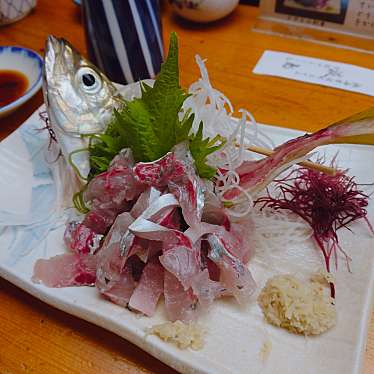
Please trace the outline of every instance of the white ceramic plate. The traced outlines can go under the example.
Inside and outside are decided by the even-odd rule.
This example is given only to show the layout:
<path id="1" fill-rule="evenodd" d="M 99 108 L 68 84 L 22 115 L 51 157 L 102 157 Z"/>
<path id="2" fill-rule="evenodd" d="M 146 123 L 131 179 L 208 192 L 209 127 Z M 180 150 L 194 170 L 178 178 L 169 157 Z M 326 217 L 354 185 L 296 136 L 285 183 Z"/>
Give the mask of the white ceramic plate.
<path id="1" fill-rule="evenodd" d="M 43 150 L 48 143 L 47 132 L 38 131 L 42 126 L 36 112 L 25 124 L 0 144 L 0 234 L 0 275 L 36 297 L 57 308 L 109 330 L 132 342 L 167 364 L 184 373 L 249 373 L 358 374 L 361 368 L 373 297 L 374 241 L 363 222 L 353 225 L 354 234 L 341 230 L 340 243 L 353 258 L 352 273 L 347 273 L 342 258 L 336 278 L 338 322 L 336 327 L 319 337 L 309 338 L 293 335 L 265 323 L 254 296 L 251 303 L 242 309 L 230 298 L 217 301 L 207 315 L 201 317 L 200 323 L 207 328 L 206 343 L 201 351 L 181 350 L 161 341 L 156 336 L 145 336 L 144 328 L 164 320 L 164 310 L 161 302 L 154 318 L 140 317 L 101 298 L 95 289 L 90 287 L 53 289 L 31 283 L 33 265 L 38 258 L 47 258 L 64 252 L 62 237 L 65 219 L 52 209 L 56 186 L 44 158 Z M 272 274 L 290 272 L 300 274 L 310 273 L 322 267 L 321 256 L 311 243 L 301 243 L 283 247 L 268 257 L 259 252 L 249 266 L 260 288 Z M 327 146 L 324 151 L 330 156 L 340 149 L 339 160 L 341 165 L 350 169 L 360 183 L 374 182 L 374 168 L 368 166 L 374 164 L 374 147 L 368 146 Z M 301 133 L 297 131 L 268 126 L 260 126 L 278 143 Z M 272 346 L 268 360 L 262 361 L 260 353 L 261 347 L 269 340 Z M 372 202 L 368 208 L 370 220 L 374 223 L 374 210 Z"/>

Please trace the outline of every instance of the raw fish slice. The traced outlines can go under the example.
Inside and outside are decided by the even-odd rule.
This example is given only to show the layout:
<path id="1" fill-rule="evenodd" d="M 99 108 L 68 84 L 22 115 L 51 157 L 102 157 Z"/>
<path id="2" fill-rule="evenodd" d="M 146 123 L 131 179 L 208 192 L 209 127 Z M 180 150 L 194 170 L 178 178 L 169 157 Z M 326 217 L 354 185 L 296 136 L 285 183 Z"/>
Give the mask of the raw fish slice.
<path id="1" fill-rule="evenodd" d="M 200 178 L 197 176 L 193 166 L 193 160 L 186 145 L 182 143 L 174 148 L 174 151 L 168 153 L 160 159 L 153 162 L 141 163 L 136 164 L 133 170 L 139 181 L 150 186 L 161 188 L 168 186 L 169 190 L 175 195 L 181 206 L 183 215 L 186 222 L 190 225 L 197 224 L 201 219 L 204 202 L 204 190 Z"/>
<path id="2" fill-rule="evenodd" d="M 91 229 L 80 223 L 76 221 L 72 221 L 67 224 L 64 235 L 64 241 L 67 247 L 72 251 L 79 254 L 93 254 L 97 251 L 100 246 L 101 239 L 103 238 L 103 235 L 97 234 Z"/>
<path id="3" fill-rule="evenodd" d="M 128 150 L 123 150 L 113 160 L 107 171 L 95 177 L 89 182 L 83 195 L 84 201 L 90 205 L 90 211 L 86 216 L 83 223 L 88 227 L 98 233 L 105 234 L 112 224 L 118 214 L 130 210 L 132 206 L 132 200 L 136 199 L 144 191 L 145 187 L 136 179 L 132 169 L 133 165 L 132 153 Z"/>
<path id="4" fill-rule="evenodd" d="M 230 221 L 223 207 L 221 206 L 214 205 L 210 204 L 207 203 L 207 199 L 205 199 L 205 203 L 202 216 L 202 221 L 208 223 L 223 226 L 228 230 L 230 229 Z"/>
<path id="5" fill-rule="evenodd" d="M 135 289 L 130 299 L 129 303 L 129 307 L 138 311 L 148 316 L 153 316 L 156 310 L 157 304 L 160 297 L 163 292 L 164 286 L 164 269 L 158 263 L 149 262 L 145 267 L 141 276 L 139 283 Z"/>
<path id="6" fill-rule="evenodd" d="M 166 187 L 170 179 L 173 179 L 182 176 L 185 172 L 184 167 L 182 163 L 176 160 L 175 154 L 172 152 L 170 152 L 158 160 L 151 162 L 141 162 L 137 163 L 133 169 L 135 174 L 137 178 L 140 182 L 152 187 L 161 188 Z"/>
<path id="7" fill-rule="evenodd" d="M 186 176 L 177 181 L 170 181 L 168 186 L 170 191 L 175 195 L 181 207 L 184 220 L 190 226 L 198 225 L 201 220 L 204 203 L 204 192 L 199 180 L 197 176 Z"/>
<path id="8" fill-rule="evenodd" d="M 159 197 L 160 198 L 155 198 L 151 205 L 148 206 L 133 223 L 134 225 L 131 227 L 135 228 L 135 231 L 133 230 L 122 237 L 120 244 L 120 250 L 122 256 L 127 256 L 132 255 L 131 248 L 135 239 L 136 230 L 140 230 L 144 229 L 144 224 L 148 222 L 148 223 L 152 224 L 152 222 L 145 219 L 146 218 L 154 220 L 162 220 L 169 215 L 172 210 L 174 210 L 174 207 L 178 206 L 178 202 L 172 194 L 166 194 Z M 152 240 L 159 240 L 158 238 L 154 239 L 154 234 L 150 238 L 146 235 L 140 235 L 139 233 L 138 237 L 140 238 Z M 140 251 L 141 256 L 145 255 L 145 251 Z M 159 226 L 163 229 L 165 227 Z"/>
<path id="9" fill-rule="evenodd" d="M 127 308 L 128 303 L 137 283 L 134 279 L 131 270 L 129 266 L 125 266 L 124 270 L 121 273 L 118 281 L 114 283 L 112 287 L 102 293 L 104 296 L 116 304 Z"/>
<path id="10" fill-rule="evenodd" d="M 140 195 L 130 212 L 131 214 L 134 218 L 138 218 L 149 206 L 151 204 L 159 197 L 160 197 L 161 193 L 160 191 L 152 187 L 150 187 Z"/>
<path id="11" fill-rule="evenodd" d="M 182 218 L 179 212 L 176 208 L 173 208 L 169 210 L 171 211 L 165 213 L 164 216 L 155 222 L 161 225 L 170 229 L 179 230 L 180 232 L 181 226 L 181 222 Z"/>
<path id="12" fill-rule="evenodd" d="M 34 266 L 34 273 L 32 279 L 34 283 L 42 283 L 48 287 L 64 287 L 73 286 L 94 285 L 96 276 L 96 270 L 97 260 L 96 256 L 90 255 L 85 255 L 73 253 L 65 253 L 67 254 L 58 255 L 48 259 L 41 259 L 37 260 Z"/>
<path id="13" fill-rule="evenodd" d="M 231 228 L 229 232 L 223 226 L 213 225 L 202 221 L 198 226 L 191 227 L 185 231 L 185 235 L 194 243 L 196 243 L 198 239 L 208 234 L 215 234 L 224 244 L 227 251 L 245 264 L 249 261 L 250 256 L 253 254 L 254 250 L 251 243 L 250 236 L 252 231 L 251 228 L 251 222 L 248 218 L 239 223 L 231 223 Z"/>
<path id="14" fill-rule="evenodd" d="M 132 169 L 135 164 L 135 163 L 132 152 L 130 148 L 123 148 L 119 153 L 119 154 L 114 157 L 109 166 L 108 170 L 116 169 L 121 170 L 119 169 L 125 170 Z"/>
<path id="15" fill-rule="evenodd" d="M 127 259 L 132 256 L 136 255 L 140 258 L 146 254 L 147 252 L 148 245 L 148 241 L 144 239 L 137 237 L 132 234 L 128 232 L 123 236 L 121 242 L 125 249 L 124 251 L 121 251 L 121 255 L 126 257 Z M 120 247 L 121 249 L 121 244 Z"/>
<path id="16" fill-rule="evenodd" d="M 175 207 L 179 206 L 179 202 L 177 200 L 173 195 L 174 194 L 167 193 L 154 200 L 145 211 L 138 217 L 156 222 L 161 219 Z"/>
<path id="17" fill-rule="evenodd" d="M 214 281 L 219 281 L 220 277 L 220 270 L 216 263 L 211 260 L 208 256 L 210 248 L 210 247 L 209 243 L 205 240 L 201 240 L 201 244 L 200 255 L 201 259 L 202 269 L 207 269 L 209 274 L 209 278 Z"/>
<path id="18" fill-rule="evenodd" d="M 82 223 L 87 227 L 99 234 L 105 234 L 110 227 L 113 223 L 117 215 L 117 212 L 109 209 L 104 210 L 98 209 L 94 209 L 87 213 Z"/>
<path id="19" fill-rule="evenodd" d="M 200 271 L 200 262 L 198 256 L 198 251 L 192 249 L 184 246 L 176 246 L 166 251 L 159 259 L 164 268 L 176 277 L 180 282 L 185 290 L 188 290 L 192 285 L 194 277 L 198 275 Z"/>
<path id="20" fill-rule="evenodd" d="M 158 241 L 148 240 L 143 240 L 147 242 L 147 246 L 143 246 L 143 251 L 137 251 L 136 255 L 145 263 L 147 263 L 151 259 L 157 255 L 157 256 L 161 254 L 163 246 L 162 242 Z"/>
<path id="21" fill-rule="evenodd" d="M 165 305 L 168 318 L 170 321 L 174 321 L 179 320 L 183 322 L 191 321 L 196 319 L 198 315 L 197 312 L 197 297 L 193 294 L 192 289 L 186 291 L 176 277 L 167 271 L 164 271 L 164 291 Z"/>
<path id="22" fill-rule="evenodd" d="M 210 279 L 208 269 L 203 269 L 205 270 L 201 272 L 194 277 L 192 284 L 193 293 L 198 297 L 199 303 L 204 309 L 208 309 L 216 298 L 227 294 L 227 290 L 220 282 L 214 281 Z"/>
<path id="23" fill-rule="evenodd" d="M 99 259 L 98 261 L 96 285 L 100 292 L 104 292 L 111 288 L 115 283 L 119 281 L 122 270 L 124 268 L 127 258 L 122 256 L 120 252 L 120 243 L 123 236 L 126 233 L 129 226 L 133 221 L 132 216 L 127 212 L 121 214 L 117 217 L 106 238 L 98 255 Z"/>
<path id="24" fill-rule="evenodd" d="M 208 255 L 211 260 L 217 264 L 220 269 L 220 281 L 223 285 L 226 288 L 232 293 L 240 304 L 246 303 L 251 295 L 254 291 L 256 286 L 251 274 L 249 270 L 239 259 L 232 255 L 226 247 L 226 242 L 221 238 L 215 234 L 209 234 L 207 238 L 211 248 Z"/>
<path id="25" fill-rule="evenodd" d="M 207 234 L 217 233 L 225 229 L 220 226 L 203 222 L 202 222 L 198 225 L 194 226 L 187 229 L 184 233 L 191 241 L 194 245 L 200 238 Z"/>
<path id="26" fill-rule="evenodd" d="M 102 203 L 110 202 L 116 205 L 117 209 L 121 209 L 121 205 L 138 197 L 144 190 L 145 186 L 136 179 L 131 169 L 109 169 L 109 170 L 96 176 L 88 183 L 87 188 L 84 193 L 84 198 L 85 202 L 92 202 L 92 206 L 98 206 Z"/>
<path id="27" fill-rule="evenodd" d="M 160 241 L 164 242 L 169 248 L 179 245 L 186 245 L 192 248 L 191 242 L 181 231 L 169 229 L 165 227 L 142 218 L 139 218 L 129 226 L 129 230 L 135 235 L 144 239 Z"/>
<path id="28" fill-rule="evenodd" d="M 193 159 L 185 143 L 181 143 L 174 147 L 174 151 L 178 162 L 182 165 L 184 172 L 182 175 L 173 175 L 170 179 L 168 183 L 169 190 L 176 196 L 181 207 L 184 220 L 190 227 L 200 223 L 204 206 L 204 186 L 201 180 L 196 173 L 193 164 Z"/>

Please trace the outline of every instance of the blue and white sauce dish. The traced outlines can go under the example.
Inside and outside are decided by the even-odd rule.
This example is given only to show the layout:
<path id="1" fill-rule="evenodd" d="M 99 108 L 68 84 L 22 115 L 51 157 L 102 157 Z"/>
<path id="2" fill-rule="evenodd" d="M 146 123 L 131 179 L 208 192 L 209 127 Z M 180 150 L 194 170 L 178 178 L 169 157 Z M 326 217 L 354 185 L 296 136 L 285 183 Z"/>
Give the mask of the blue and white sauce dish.
<path id="1" fill-rule="evenodd" d="M 35 95 L 42 85 L 42 73 L 43 61 L 41 56 L 32 50 L 25 48 L 13 46 L 0 46 L 0 78 L 2 75 L 7 77 L 21 77 L 24 81 L 24 87 L 19 95 L 15 96 L 14 100 L 8 103 L 4 100 L 2 107 L 0 101 L 0 117 L 3 117 L 11 113 Z M 0 94 L 2 96 L 12 90 L 17 81 L 12 81 L 9 79 L 0 79 Z"/>

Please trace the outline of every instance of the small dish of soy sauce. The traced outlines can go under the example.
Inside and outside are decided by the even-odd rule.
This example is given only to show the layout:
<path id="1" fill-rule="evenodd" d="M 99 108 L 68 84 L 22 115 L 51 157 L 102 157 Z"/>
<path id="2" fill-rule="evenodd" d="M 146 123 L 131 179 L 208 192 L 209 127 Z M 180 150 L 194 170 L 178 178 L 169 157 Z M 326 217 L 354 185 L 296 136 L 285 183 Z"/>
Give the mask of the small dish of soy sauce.
<path id="1" fill-rule="evenodd" d="M 43 59 L 35 52 L 25 48 L 9 46 L 0 46 L 0 117 L 8 115 L 28 100 L 41 88 L 42 82 L 42 73 Z"/>

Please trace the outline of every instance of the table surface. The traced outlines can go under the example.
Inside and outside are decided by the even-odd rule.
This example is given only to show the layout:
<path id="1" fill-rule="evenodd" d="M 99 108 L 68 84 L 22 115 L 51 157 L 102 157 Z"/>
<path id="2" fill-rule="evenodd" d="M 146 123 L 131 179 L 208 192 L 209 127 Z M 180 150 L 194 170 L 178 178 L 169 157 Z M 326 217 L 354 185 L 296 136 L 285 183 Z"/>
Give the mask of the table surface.
<path id="1" fill-rule="evenodd" d="M 368 96 L 284 79 L 254 75 L 251 71 L 265 49 L 301 54 L 374 68 L 374 56 L 350 50 L 325 46 L 303 41 L 262 34 L 251 31 L 259 9 L 249 6 L 240 6 L 226 19 L 209 25 L 199 26 L 185 22 L 173 16 L 168 6 L 163 6 L 163 29 L 165 45 L 171 30 L 177 31 L 180 38 L 181 83 L 186 87 L 198 77 L 198 71 L 193 59 L 196 52 L 208 60 L 209 74 L 214 85 L 228 96 L 236 109 L 243 108 L 250 110 L 259 122 L 312 131 L 373 105 L 373 99 Z M 126 341 L 109 332 L 59 311 L 41 302 L 0 278 L 0 374 L 31 373 L 161 373 L 166 374 L 176 372 Z M 42 54 L 46 35 L 51 34 L 69 39 L 84 55 L 86 51 L 79 9 L 69 0 L 39 0 L 36 10 L 26 18 L 12 25 L 0 29 L 0 45 L 19 45 L 31 48 Z M 0 121 L 0 139 L 5 137 L 20 125 L 42 102 L 42 96 L 40 91 L 36 96 L 15 113 Z M 369 333 L 364 369 L 365 374 L 374 373 L 374 325 L 372 321 Z"/>

